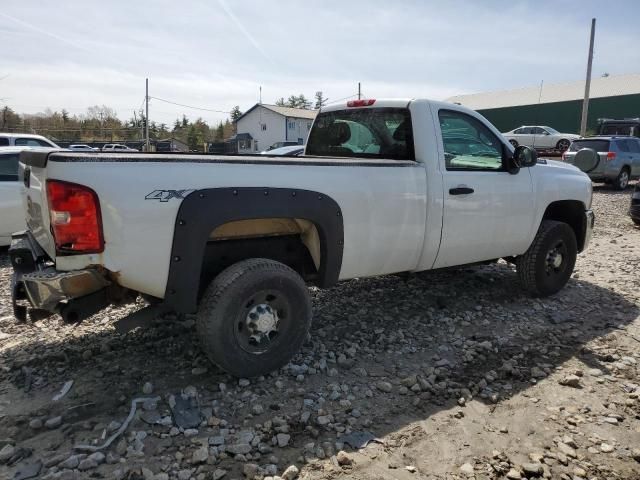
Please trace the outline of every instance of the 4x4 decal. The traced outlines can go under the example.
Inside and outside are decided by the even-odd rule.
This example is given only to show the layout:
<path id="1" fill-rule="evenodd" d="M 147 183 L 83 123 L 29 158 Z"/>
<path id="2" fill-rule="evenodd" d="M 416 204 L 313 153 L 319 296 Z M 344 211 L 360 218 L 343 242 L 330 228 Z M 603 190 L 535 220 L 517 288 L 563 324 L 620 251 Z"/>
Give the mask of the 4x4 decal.
<path id="1" fill-rule="evenodd" d="M 195 190 L 193 189 L 185 189 L 183 190 L 155 190 L 145 196 L 145 200 L 158 200 L 161 202 L 167 202 L 172 199 L 177 199 L 181 200 L 183 199 Z"/>

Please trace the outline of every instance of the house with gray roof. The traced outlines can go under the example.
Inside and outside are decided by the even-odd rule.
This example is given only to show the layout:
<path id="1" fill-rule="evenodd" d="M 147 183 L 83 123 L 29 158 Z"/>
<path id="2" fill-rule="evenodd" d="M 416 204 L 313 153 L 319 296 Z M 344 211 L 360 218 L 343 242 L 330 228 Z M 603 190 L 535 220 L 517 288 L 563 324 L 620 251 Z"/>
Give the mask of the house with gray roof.
<path id="1" fill-rule="evenodd" d="M 238 153 L 258 153 L 267 149 L 275 144 L 283 143 L 288 144 L 305 144 L 313 121 L 318 111 L 257 103 L 236 120 L 236 136 L 229 140 L 235 143 Z"/>

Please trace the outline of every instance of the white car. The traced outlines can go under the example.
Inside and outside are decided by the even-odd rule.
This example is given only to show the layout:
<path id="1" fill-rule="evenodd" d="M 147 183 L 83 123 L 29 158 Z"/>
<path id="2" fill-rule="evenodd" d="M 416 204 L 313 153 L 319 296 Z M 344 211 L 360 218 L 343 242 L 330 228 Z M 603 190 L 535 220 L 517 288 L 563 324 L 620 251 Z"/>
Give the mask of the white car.
<path id="1" fill-rule="evenodd" d="M 305 146 L 303 145 L 294 145 L 292 146 L 288 146 L 262 151 L 261 155 L 286 156 L 298 156 L 303 154 Z"/>
<path id="2" fill-rule="evenodd" d="M 127 146 L 122 144 L 106 144 L 102 147 L 102 151 L 119 152 L 138 152 L 138 150 Z"/>
<path id="3" fill-rule="evenodd" d="M 60 148 L 58 145 L 46 138 L 40 135 L 16 133 L 0 133 L 0 147 L 18 146 Z"/>
<path id="4" fill-rule="evenodd" d="M 26 318 L 28 306 L 60 314 L 67 321 L 79 321 L 117 301 L 143 294 L 159 300 L 145 312 L 166 311 L 197 314 L 197 328 L 208 358 L 236 377 L 263 375 L 289 362 L 307 338 L 313 313 L 308 283 L 325 289 L 342 280 L 403 272 L 412 272 L 507 259 L 514 264 L 524 290 L 541 297 L 557 293 L 570 279 L 578 253 L 588 246 L 594 222 L 591 181 L 581 170 L 564 163 L 537 159 L 535 151 L 525 146 L 513 148 L 483 116 L 460 105 L 417 99 L 357 99 L 321 108 L 314 120 L 303 157 L 175 154 L 101 155 L 79 152 L 30 153 L 21 156 L 21 167 L 30 172 L 26 206 L 29 232 L 13 236 L 9 253 L 16 277 L 13 298 L 17 318 Z"/>
<path id="5" fill-rule="evenodd" d="M 99 149 L 90 146 L 85 144 L 73 144 L 68 146 L 68 148 L 73 151 L 99 151 Z"/>
<path id="6" fill-rule="evenodd" d="M 10 148 L 0 149 L 0 246 L 5 246 L 10 244 L 12 234 L 18 231 L 25 230 L 26 226 L 22 202 L 22 194 L 24 187 L 18 176 L 20 148 Z"/>
<path id="7" fill-rule="evenodd" d="M 502 134 L 515 147 L 519 145 L 523 145 L 538 149 L 556 149 L 562 151 L 568 150 L 571 141 L 582 137 L 579 135 L 559 132 L 551 127 L 545 126 L 522 126 L 508 132 Z"/>

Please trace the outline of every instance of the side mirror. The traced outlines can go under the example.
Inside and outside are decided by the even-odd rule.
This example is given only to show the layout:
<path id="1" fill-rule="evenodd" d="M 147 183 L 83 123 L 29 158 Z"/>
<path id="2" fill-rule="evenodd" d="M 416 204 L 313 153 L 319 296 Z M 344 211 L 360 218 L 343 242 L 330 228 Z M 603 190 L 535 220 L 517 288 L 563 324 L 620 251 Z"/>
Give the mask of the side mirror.
<path id="1" fill-rule="evenodd" d="M 515 149 L 513 156 L 513 163 L 519 168 L 527 168 L 536 165 L 537 161 L 537 152 L 532 148 L 522 145 L 518 145 Z"/>

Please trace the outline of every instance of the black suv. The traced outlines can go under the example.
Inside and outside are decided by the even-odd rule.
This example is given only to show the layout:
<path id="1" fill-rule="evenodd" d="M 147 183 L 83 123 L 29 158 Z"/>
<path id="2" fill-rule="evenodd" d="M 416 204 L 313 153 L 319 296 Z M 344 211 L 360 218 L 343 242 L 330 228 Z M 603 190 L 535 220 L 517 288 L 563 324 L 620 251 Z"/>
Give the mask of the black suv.
<path id="1" fill-rule="evenodd" d="M 613 119 L 599 119 L 598 135 L 603 136 L 631 136 L 640 137 L 640 118 L 633 118 L 629 119 L 623 119 L 619 120 Z"/>

